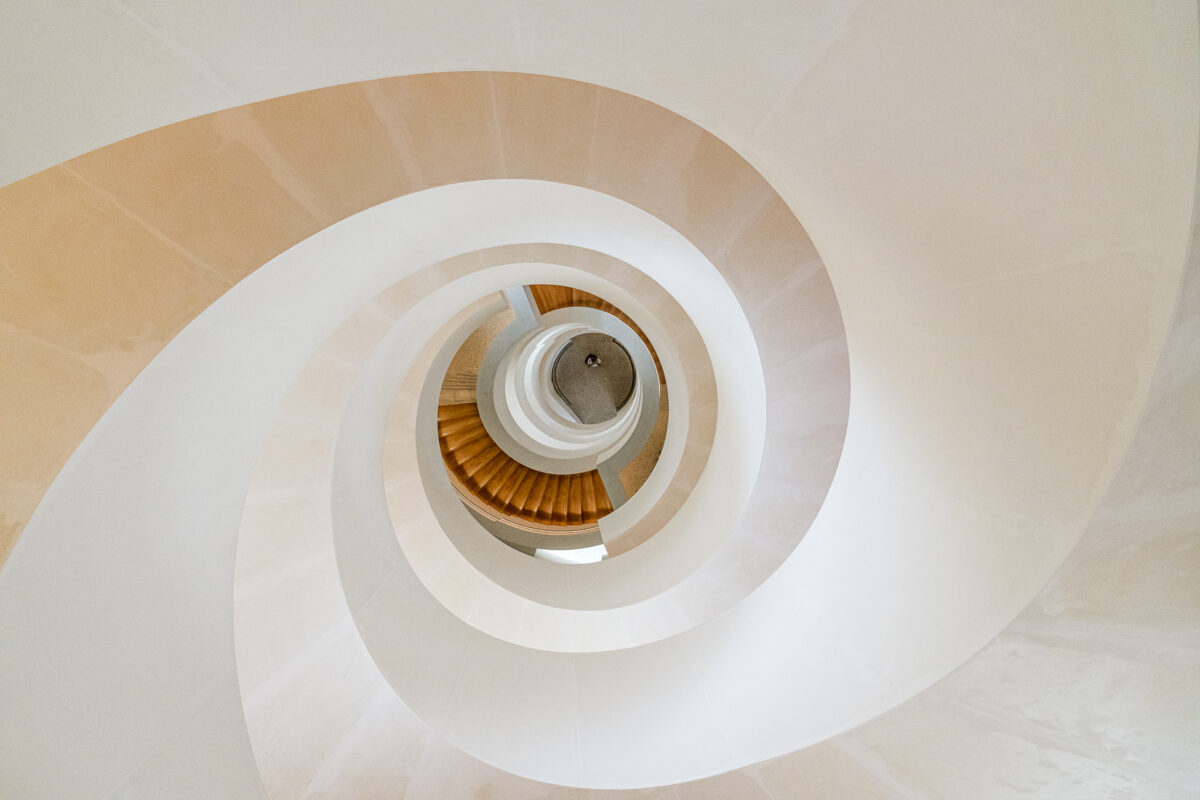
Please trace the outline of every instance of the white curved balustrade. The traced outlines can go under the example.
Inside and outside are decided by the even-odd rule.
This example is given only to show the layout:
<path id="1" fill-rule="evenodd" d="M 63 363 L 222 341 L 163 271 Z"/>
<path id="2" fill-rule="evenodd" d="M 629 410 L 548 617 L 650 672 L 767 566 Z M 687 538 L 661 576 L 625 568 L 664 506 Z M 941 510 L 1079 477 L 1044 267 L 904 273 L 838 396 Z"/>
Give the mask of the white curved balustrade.
<path id="1" fill-rule="evenodd" d="M 454 1 L 434 14 L 370 1 L 349 12 L 303 3 L 283 27 L 261 7 L 15 4 L 0 32 L 3 175 L 11 180 L 83 152 L 87 155 L 0 189 L 5 364 L 13 365 L 4 457 L 3 519 L 14 543 L 0 582 L 0 794 L 15 797 L 345 797 L 574 796 L 573 790 L 668 790 L 683 797 L 1068 796 L 1071 791 L 1175 799 L 1195 786 L 1196 566 L 1196 298 L 1195 203 L 1200 84 L 1196 10 L 1192 3 L 897 8 L 884 3 L 688 6 L 688 25 L 650 5 L 626 9 Z M 636 320 L 659 354 L 672 407 L 663 452 L 646 485 L 599 525 L 608 560 L 570 565 L 529 558 L 488 534 L 457 499 L 440 460 L 430 409 L 456 339 L 498 307 L 505 287 L 558 282 L 604 296 Z M 539 403 L 553 330 L 495 372 L 510 439 L 586 461 L 621 453 L 645 432 L 635 410 L 596 437 L 560 423 Z"/>

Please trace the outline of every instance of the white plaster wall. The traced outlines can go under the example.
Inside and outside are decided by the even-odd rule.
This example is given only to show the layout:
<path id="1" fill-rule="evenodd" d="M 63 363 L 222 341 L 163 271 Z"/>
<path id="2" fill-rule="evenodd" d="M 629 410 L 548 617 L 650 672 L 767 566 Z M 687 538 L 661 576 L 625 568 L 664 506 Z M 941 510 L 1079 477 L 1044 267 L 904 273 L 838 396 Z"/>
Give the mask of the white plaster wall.
<path id="1" fill-rule="evenodd" d="M 357 619 L 390 682 L 423 717 L 452 732 L 456 744 L 511 771 L 563 783 L 609 786 L 667 783 L 719 772 L 821 740 L 900 701 L 966 657 L 1019 611 L 1072 544 L 1086 516 L 1036 528 L 987 513 L 985 507 L 873 477 L 880 447 L 866 447 L 868 433 L 885 444 L 897 431 L 870 424 L 883 407 L 857 385 L 845 459 L 825 507 L 807 538 L 771 579 L 729 613 L 676 639 L 605 655 L 571 656 L 526 650 L 481 636 L 448 614 L 398 565 Z M 28 583 L 39 551 L 67 584 L 74 579 L 60 558 L 83 527 L 48 523 L 60 514 L 99 517 L 96 504 L 136 514 L 150 495 L 162 502 L 210 486 L 197 505 L 205 514 L 228 498 L 235 513 L 273 409 L 309 354 L 335 324 L 406 268 L 396 252 L 425 264 L 465 247 L 547 238 L 628 251 L 639 213 L 584 191 L 546 184 L 491 182 L 450 187 L 395 201 L 336 226 L 276 260 L 230 293 L 163 353 L 88 438 L 41 509 L 2 577 L 6 638 L 3 663 L 5 716 L 36 716 L 47 735 L 79 726 L 71 695 L 48 700 L 34 686 L 48 661 L 72 668 L 35 630 L 63 621 L 47 604 L 54 595 Z M 161 738 L 211 697 L 211 682 L 176 684 L 153 658 L 196 651 L 201 629 L 230 641 L 228 608 L 219 601 L 221 583 L 202 584 L 195 599 L 168 592 L 147 604 L 139 580 L 126 579 L 106 590 L 136 606 L 135 615 L 167 614 L 173 628 L 139 648 L 113 651 L 101 641 L 94 649 L 113 658 L 109 669 L 78 671 L 71 689 L 106 726 L 143 705 L 110 689 L 133 675 L 166 682 L 173 704 L 154 707 L 164 717 Z M 1087 274 L 1065 267 L 1052 278 L 1103 307 L 1131 315 L 1125 330 L 1111 331 L 1119 316 L 1108 313 L 1101 328 L 1095 314 L 1048 314 L 1025 321 L 1055 327 L 1052 357 L 1072 360 L 1105 379 L 1107 364 L 1126 369 L 1143 342 L 1127 334 L 1159 314 L 1169 314 L 1173 281 L 1167 269 L 1140 299 L 1126 274 Z M 20 772 L 60 781 L 65 796 L 95 785 L 95 775 L 54 771 L 47 750 L 34 750 Z M 1078 373 L 1050 369 L 1022 376 L 1025 388 L 1037 398 L 1080 391 Z M 1125 410 L 1118 395 L 1092 407 L 1083 433 L 1106 441 Z M 113 605 L 82 607 L 61 642 L 114 625 Z M 1107 462 L 1082 449 L 1061 464 L 1063 481 L 1100 480 Z M 230 577 L 236 513 L 206 541 Z M 111 553 L 144 546 L 143 524 L 130 519 L 104 542 Z M 1024 488 L 967 483 L 974 474 L 928 473 L 986 497 Z M 1045 274 L 1004 281 L 1005 288 L 1028 300 L 1043 298 Z M 159 747 L 152 729 L 143 744 L 111 736 L 134 764 Z M 1028 407 L 1021 434 L 1043 436 L 1059 421 Z M 686 300 L 672 281 L 689 281 L 675 258 L 652 273 Z M 361 281 L 322 268 L 354 252 Z M 162 438 L 146 440 L 137 433 L 155 416 L 174 427 Z M 236 449 L 221 442 L 231 416 L 247 421 Z M 590 226 L 628 212 L 615 239 Z M 275 344 L 268 357 L 255 363 L 245 338 Z M 461 222 L 469 202 L 480 203 L 471 236 L 464 238 Z M 578 736 L 582 757 L 547 758 L 547 748 L 572 747 Z M 1013 346 L 1004 336 L 984 336 L 974 352 Z M 760 351 L 789 346 L 756 329 Z M 174 417 L 185 384 L 189 413 L 183 426 Z M 564 701 L 575 692 L 579 717 L 561 715 Z M 471 703 L 454 700 L 454 685 L 473 687 Z M 238 364 L 253 365 L 255 381 L 231 372 Z M 715 364 L 726 356 L 720 341 L 708 342 Z M 534 743 L 520 735 L 532 726 L 547 737 Z M 354 229 L 349 252 L 335 234 Z M 982 414 L 988 394 L 977 393 L 972 408 Z M 421 659 L 410 658 L 412 642 L 423 642 Z M 601 203 L 581 215 L 575 201 Z M 1030 442 L 1009 432 L 1009 448 Z M 5 743 L 23 752 L 33 741 Z M 251 401 L 272 386 L 261 407 Z M 203 651 L 220 660 L 216 644 Z M 575 684 L 560 679 L 573 668 Z"/>
<path id="2" fill-rule="evenodd" d="M 207 720 L 200 712 L 213 704 L 228 720 L 236 708 L 233 674 L 230 592 L 237 518 L 253 464 L 275 408 L 317 344 L 353 310 L 405 272 L 463 251 L 491 245 L 558 238 L 588 247 L 613 238 L 598 221 L 625 214 L 617 240 L 638 254 L 640 212 L 607 198 L 569 187 L 529 182 L 483 182 L 436 190 L 389 203 L 389 214 L 356 216 L 350 252 L 330 236 L 315 236 L 231 291 L 175 340 L 110 411 L 75 454 L 30 526 L 34 534 L 15 551 L 0 578 L 4 717 L 31 720 L 28 728 L 6 730 L 4 758 L 8 783 L 35 796 L 87 796 L 101 787 L 117 788 L 137 779 L 136 767 L 194 721 Z M 163 547 L 200 546 L 207 556 L 180 554 L 181 565 L 199 561 L 212 569 L 178 585 L 153 577 L 166 561 L 143 555 L 148 536 Z M 124 570 L 94 569 L 76 545 L 100 540 L 112 559 L 123 559 L 123 547 L 138 551 Z M 53 586 L 87 584 L 85 577 L 101 583 L 107 595 L 93 589 L 94 603 L 73 604 L 65 614 Z M 57 768 L 66 730 L 77 735 L 80 769 L 67 773 Z M 738 360 L 739 346 L 730 340 L 714 343 L 714 359 Z M 184 514 L 164 539 L 158 509 Z M 219 760 L 236 739 L 211 733 L 222 741 L 207 754 Z M 353 273 L 328 271 L 329 262 L 373 266 Z M 131 632 L 132 640 L 109 639 L 104 633 L 115 624 Z M 222 771 L 192 752 L 190 769 Z M 571 197 L 609 207 L 609 213 L 574 206 Z M 464 214 L 479 221 L 466 236 L 461 229 Z M 186 536 L 187 525 L 203 526 L 205 537 Z M 96 737 L 106 739 L 107 749 L 87 750 Z M 86 663 L 71 656 L 76 646 L 90 654 Z M 679 269 L 671 250 L 655 249 Z M 237 441 L 222 443 L 221 428 Z M 119 724 L 133 719 L 126 734 Z"/>
<path id="3" fill-rule="evenodd" d="M 826 529 L 866 531 L 853 547 L 863 569 L 848 586 L 833 583 L 812 616 L 834 609 L 851 619 L 879 614 L 878 627 L 847 625 L 837 649 L 870 681 L 893 682 L 908 669 L 922 677 L 897 683 L 907 692 L 935 678 L 891 650 L 907 636 L 971 628 L 976 636 L 935 657 L 949 663 L 967 654 L 1030 596 L 1075 540 L 1133 430 L 1162 336 L 1182 257 L 1195 160 L 1196 8 L 1190 3 L 1096 5 L 1085 13 L 1074 3 L 950 7 L 792 4 L 756 15 L 734 6 L 597 14 L 592 6 L 491 5 L 468 10 L 380 5 L 330 25 L 319 2 L 298 9 L 286 22 L 259 8 L 26 3 L 10 4 L 0 43 L 11 177 L 172 118 L 320 84 L 441 66 L 507 66 L 572 75 L 642 92 L 721 134 L 762 168 L 815 236 L 840 292 L 854 359 L 855 407 L 843 483 L 870 489 L 871 502 L 822 517 Z M 232 787 L 251 787 L 238 752 L 196 754 L 213 739 L 204 728 L 233 714 L 227 670 L 199 657 L 229 647 L 216 573 L 199 583 L 183 617 L 163 617 L 153 581 L 169 558 L 103 564 L 116 540 L 146 546 L 202 541 L 226 555 L 235 505 L 217 501 L 213 481 L 249 477 L 237 460 L 253 450 L 247 411 L 268 415 L 283 388 L 258 385 L 259 361 L 298 370 L 278 323 L 257 318 L 253 332 L 232 331 L 228 319 L 196 326 L 209 343 L 236 339 L 228 362 L 177 374 L 177 390 L 155 389 L 153 399 L 123 399 L 73 459 L 0 576 L 5 718 L 31 719 L 28 728 L 5 734 L 5 753 L 22 752 L 21 773 L 5 770 L 10 785 L 40 770 L 57 774 L 49 747 L 77 741 L 64 732 L 106 732 L 114 747 L 77 763 L 92 792 L 183 764 L 167 739 Z M 159 467 L 119 455 L 131 440 L 165 453 L 198 442 L 202 454 L 233 442 L 212 473 L 177 454 L 169 462 L 186 490 L 172 492 Z M 936 587 L 920 579 L 914 541 L 995 581 Z M 970 591 L 1004 593 L 984 615 L 946 603 Z M 260 393 L 225 406 L 205 386 L 252 383 Z M 162 718 L 112 727 L 143 702 L 162 710 Z M 933 508 L 954 513 L 940 534 L 915 522 Z M 86 604 L 43 591 L 55 583 L 88 588 Z M 126 654 L 82 668 L 71 663 L 77 650 Z M 47 707 L 22 705 L 60 685 L 69 687 Z M 185 693 L 159 684 L 162 675 L 197 679 Z M 831 533 L 805 541 L 809 553 L 836 548 Z M 192 649 L 169 650 L 185 619 Z M 901 614 L 892 596 L 911 597 L 922 613 Z M 695 27 L 687 36 L 664 36 L 683 17 Z M 213 538 L 163 538 L 191 526 Z M 124 58 L 96 59 L 98 41 Z M 193 332 L 162 363 L 187 354 Z M 788 580 L 824 579 L 797 568 Z M 151 661 L 132 658 L 153 642 Z M 154 379 L 149 370 L 125 397 Z"/>
<path id="4" fill-rule="evenodd" d="M 1200 778 L 1193 755 L 1200 746 L 1200 726 L 1193 711 L 1200 671 L 1200 598 L 1196 597 L 1200 516 L 1195 454 L 1200 428 L 1196 396 L 1200 270 L 1193 266 L 1138 436 L 1113 487 L 1078 548 L 1027 610 L 986 648 L 933 688 L 873 721 L 828 742 L 706 780 L 645 792 L 590 792 L 534 783 L 482 764 L 430 732 L 386 690 L 369 692 L 356 704 L 347 689 L 357 686 L 337 660 L 293 678 L 275 709 L 318 707 L 331 697 L 355 710 L 346 726 L 314 724 L 309 734 L 323 737 L 326 760 L 309 768 L 317 777 L 307 787 L 336 796 L 434 798 L 617 798 L 636 797 L 792 799 L 821 798 L 1079 798 L 1118 796 L 1178 800 L 1189 797 Z M 294 742 L 271 728 L 255 740 L 275 743 L 273 767 L 280 772 L 295 773 Z M 354 637 L 330 640 L 329 646 L 359 645 Z"/>
<path id="5" fill-rule="evenodd" d="M 891 292 L 916 269 L 930 291 L 958 268 L 982 278 L 1156 240 L 1163 221 L 1185 224 L 1196 120 L 1196 6 L 1184 0 L 1148 5 L 1109 0 L 1082 9 L 1070 0 L 950 8 L 878 1 L 725 4 L 713 0 L 613 6 L 601 0 L 573 3 L 455 0 L 433 6 L 417 2 L 361 2 L 351 15 L 331 0 L 303 0 L 287 10 L 223 0 L 200 7 L 135 0 L 84 2 L 20 0 L 7 3 L 0 35 L 0 106 L 8 111 L 0 142 L 6 182 L 141 131 L 206 112 L 321 86 L 392 75 L 459 69 L 515 70 L 575 78 L 627 91 L 677 111 L 724 139 L 759 168 L 799 215 L 835 271 L 840 290 Z"/>

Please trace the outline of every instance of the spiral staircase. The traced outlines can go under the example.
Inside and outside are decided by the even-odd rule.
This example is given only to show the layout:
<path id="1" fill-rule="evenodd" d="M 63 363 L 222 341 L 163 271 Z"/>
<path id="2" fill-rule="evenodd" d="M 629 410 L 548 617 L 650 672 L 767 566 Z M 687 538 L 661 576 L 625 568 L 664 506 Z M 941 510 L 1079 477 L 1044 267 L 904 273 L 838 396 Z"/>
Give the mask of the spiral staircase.
<path id="1" fill-rule="evenodd" d="M 0 30 L 0 367 L 0 797 L 9 798 L 947 798 L 1191 798 L 1200 784 L 1200 492 L 1200 257 L 1195 244 L 1200 66 L 1196 4 L 903 5 L 885 2 L 633 5 L 523 3 L 189 4 L 118 1 L 6 5 Z M 615 363 L 571 342 L 610 342 L 633 375 L 598 416 L 573 406 Z"/>
<path id="2" fill-rule="evenodd" d="M 477 498 L 504 515 L 548 526 L 594 526 L 599 519 L 613 510 L 598 470 L 564 475 L 555 475 L 527 467 L 502 450 L 487 433 L 475 404 L 457 404 L 438 407 L 438 432 L 444 458 L 449 469 L 470 496 Z"/>

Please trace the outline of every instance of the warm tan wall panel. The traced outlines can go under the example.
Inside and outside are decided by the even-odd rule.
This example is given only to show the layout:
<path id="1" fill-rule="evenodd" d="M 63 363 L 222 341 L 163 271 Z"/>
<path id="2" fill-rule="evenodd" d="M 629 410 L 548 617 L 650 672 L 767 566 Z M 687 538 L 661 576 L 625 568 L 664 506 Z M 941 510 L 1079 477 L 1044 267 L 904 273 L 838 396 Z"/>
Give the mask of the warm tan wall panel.
<path id="1" fill-rule="evenodd" d="M 514 74 L 499 74 L 492 77 L 503 148 L 504 164 L 508 177 L 549 180 L 589 186 L 590 153 L 594 134 L 598 94 L 603 91 L 595 85 Z"/>
<path id="2" fill-rule="evenodd" d="M 234 109 L 183 122 L 128 139 L 68 162 L 69 168 L 83 179 L 105 191 L 144 222 L 235 283 L 287 247 L 326 227 L 333 219 L 321 214 L 320 206 L 303 189 L 290 165 L 276 150 L 245 109 Z"/>
<path id="3" fill-rule="evenodd" d="M 521 74 L 441 73 L 337 86 L 218 112 L 132 137 L 0 189 L 0 332 L 3 338 L 0 458 L 0 553 L 7 554 L 55 474 L 109 405 L 169 339 L 228 288 L 274 256 L 339 219 L 405 193 L 459 181 L 511 177 L 544 179 L 587 186 L 632 202 L 677 228 L 715 262 L 731 259 L 739 271 L 780 275 L 812 267 L 816 255 L 798 222 L 758 173 L 728 147 L 682 117 L 629 95 L 574 81 Z"/>
<path id="4" fill-rule="evenodd" d="M 4 266 L 0 295 L 0 313 L 7 324 L 65 350 L 87 356 L 101 355 L 113 349 L 128 351 L 149 340 L 165 343 L 182 327 L 180 321 L 192 318 L 232 284 L 134 217 L 104 193 L 75 178 L 68 168 L 53 168 L 0 191 L 0 262 Z"/>
<path id="5" fill-rule="evenodd" d="M 489 73 L 438 73 L 429 75 L 375 81 L 364 84 L 366 95 L 390 133 L 397 155 L 409 173 L 420 178 L 414 189 L 468 180 L 505 177 L 492 79 Z"/>
<path id="6" fill-rule="evenodd" d="M 401 153 L 407 148 L 404 140 L 395 142 L 369 99 L 364 84 L 352 84 L 335 91 L 309 92 L 259 103 L 249 108 L 249 115 L 261 130 L 265 145 L 282 160 L 291 174 L 297 193 L 303 192 L 307 205 L 317 210 L 324 221 L 333 222 L 371 206 L 413 191 L 420 183 L 409 170 L 416 170 L 416 164 L 407 164 Z"/>
<path id="7" fill-rule="evenodd" d="M 0 381 L 0 437 L 4 455 L 0 463 L 0 557 L 6 559 L 25 524 L 63 464 L 103 411 L 115 399 L 106 376 L 89 367 L 76 355 L 20 333 L 7 330 L 0 334 L 0 359 L 6 378 Z"/>
<path id="8" fill-rule="evenodd" d="M 715 259 L 727 267 L 724 274 L 745 308 L 750 312 L 779 295 L 777 289 L 789 280 L 802 279 L 824 271 L 824 266 L 814 246 L 804 230 L 797 223 L 795 216 L 782 199 L 774 194 L 731 238 L 727 245 Z"/>
<path id="9" fill-rule="evenodd" d="M 68 169 L 59 166 L 0 190 L 0 461 L 0 554 L 6 556 L 47 487 L 93 424 L 144 366 L 181 328 L 231 286 L 229 282 L 136 219 L 104 193 L 77 179 Z"/>

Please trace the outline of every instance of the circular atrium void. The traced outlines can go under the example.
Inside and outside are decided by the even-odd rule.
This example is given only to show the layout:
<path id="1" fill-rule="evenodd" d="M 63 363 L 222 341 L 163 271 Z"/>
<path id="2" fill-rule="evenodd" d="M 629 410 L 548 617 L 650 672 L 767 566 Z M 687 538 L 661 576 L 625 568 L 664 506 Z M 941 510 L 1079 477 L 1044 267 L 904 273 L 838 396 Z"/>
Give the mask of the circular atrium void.
<path id="1" fill-rule="evenodd" d="M 631 358 L 619 341 L 602 333 L 587 333 L 576 336 L 560 349 L 554 360 L 551 375 L 556 394 L 565 402 L 575 418 L 584 424 L 599 424 L 611 420 L 628 401 L 633 393 L 637 376 Z"/>
<path id="2" fill-rule="evenodd" d="M 438 442 L 447 477 L 459 500 L 482 529 L 517 551 L 552 561 L 576 564 L 597 562 L 608 557 L 599 522 L 625 504 L 641 489 L 661 459 L 669 417 L 668 390 L 649 339 L 628 314 L 596 294 L 565 285 L 534 284 L 509 287 L 498 295 L 497 310 L 480 321 L 474 317 L 463 323 L 456 339 L 461 341 L 442 374 L 436 412 Z"/>

